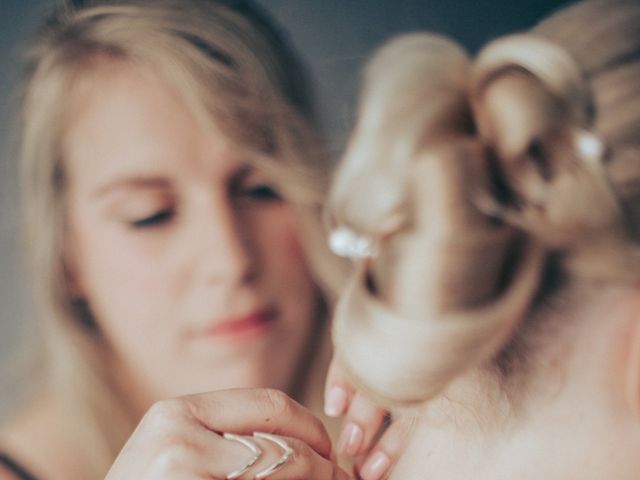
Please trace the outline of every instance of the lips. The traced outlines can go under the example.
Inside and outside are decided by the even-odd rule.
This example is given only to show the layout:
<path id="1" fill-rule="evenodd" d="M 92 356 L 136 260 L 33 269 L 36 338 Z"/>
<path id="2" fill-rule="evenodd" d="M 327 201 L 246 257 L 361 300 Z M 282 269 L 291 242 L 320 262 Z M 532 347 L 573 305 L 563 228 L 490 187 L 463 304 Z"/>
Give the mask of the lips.
<path id="1" fill-rule="evenodd" d="M 265 333 L 269 329 L 275 318 L 275 314 L 273 310 L 269 309 L 260 309 L 249 314 L 223 320 L 207 328 L 203 332 L 203 336 L 224 340 L 239 340 L 253 338 Z"/>

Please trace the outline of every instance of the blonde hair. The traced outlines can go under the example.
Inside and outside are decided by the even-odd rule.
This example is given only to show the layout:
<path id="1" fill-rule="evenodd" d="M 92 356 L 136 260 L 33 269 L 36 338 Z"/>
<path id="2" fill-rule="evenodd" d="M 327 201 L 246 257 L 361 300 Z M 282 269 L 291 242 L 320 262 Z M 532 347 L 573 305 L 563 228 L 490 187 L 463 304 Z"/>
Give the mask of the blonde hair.
<path id="1" fill-rule="evenodd" d="M 21 153 L 25 222 L 37 312 L 41 325 L 43 375 L 46 386 L 72 414 L 87 451 L 83 452 L 97 477 L 103 475 L 133 429 L 134 421 L 122 396 L 116 390 L 104 361 L 105 344 L 93 326 L 89 308 L 81 301 L 74 300 L 69 293 L 65 261 L 65 176 L 63 141 L 73 100 L 94 67 L 110 60 L 151 68 L 179 92 L 200 121 L 223 132 L 251 161 L 271 179 L 282 194 L 298 210 L 304 246 L 326 300 L 331 295 L 330 286 L 337 275 L 325 247 L 317 239 L 322 237 L 318 220 L 324 193 L 327 159 L 318 135 L 304 74 L 296 58 L 279 34 L 260 11 L 245 1 L 181 0 L 153 0 L 109 1 L 77 2 L 60 8 L 43 29 L 29 53 L 25 82 L 23 86 Z"/>
<path id="2" fill-rule="evenodd" d="M 437 395 L 455 378 L 467 370 L 496 362 L 544 304 L 570 282 L 638 283 L 640 275 L 640 3 L 633 0 L 593 0 L 579 3 L 554 15 L 527 34 L 512 35 L 492 42 L 472 61 L 456 43 L 435 35 L 417 34 L 400 37 L 382 48 L 368 65 L 358 124 L 330 194 L 330 211 L 336 223 L 344 224 L 376 239 L 380 256 L 364 261 L 337 307 L 333 336 L 337 351 L 355 383 L 385 404 L 420 403 Z"/>

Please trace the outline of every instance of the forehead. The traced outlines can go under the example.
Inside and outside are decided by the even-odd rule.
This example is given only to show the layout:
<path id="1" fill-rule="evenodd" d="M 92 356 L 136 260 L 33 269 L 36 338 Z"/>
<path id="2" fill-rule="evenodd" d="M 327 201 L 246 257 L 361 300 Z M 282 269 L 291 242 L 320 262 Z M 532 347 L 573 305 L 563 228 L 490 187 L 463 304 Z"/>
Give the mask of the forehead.
<path id="1" fill-rule="evenodd" d="M 100 63 L 76 81 L 68 112 L 66 134 L 63 140 L 63 153 L 68 173 L 74 183 L 92 184 L 114 175 L 139 174 L 151 171 L 170 174 L 176 172 L 213 175 L 225 173 L 227 169 L 237 167 L 238 160 L 231 156 L 232 149 L 229 141 L 212 123 L 206 126 L 199 120 L 178 91 L 151 69 L 116 61 Z"/>

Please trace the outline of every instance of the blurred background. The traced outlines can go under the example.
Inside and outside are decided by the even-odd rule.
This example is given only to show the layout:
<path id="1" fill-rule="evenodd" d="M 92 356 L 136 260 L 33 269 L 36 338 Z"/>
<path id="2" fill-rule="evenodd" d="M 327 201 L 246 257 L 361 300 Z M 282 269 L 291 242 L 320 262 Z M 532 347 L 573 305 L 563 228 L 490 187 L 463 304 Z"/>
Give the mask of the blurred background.
<path id="1" fill-rule="evenodd" d="M 338 159 L 353 122 L 361 67 L 372 51 L 386 40 L 399 33 L 420 30 L 443 33 L 456 39 L 473 53 L 493 37 L 526 28 L 567 2 L 555 0 L 272 0 L 256 0 L 279 20 L 286 33 L 308 65 L 316 84 L 317 102 L 324 124 L 331 151 Z M 4 371 L 11 371 L 20 338 L 28 334 L 29 316 L 20 263 L 22 253 L 19 238 L 18 202 L 17 197 L 14 127 L 15 109 L 15 87 L 20 78 L 24 45 L 32 33 L 48 14 L 56 0 L 0 0 L 0 380 Z M 0 383 L 0 418 L 6 406 L 1 402 L 12 383 Z"/>

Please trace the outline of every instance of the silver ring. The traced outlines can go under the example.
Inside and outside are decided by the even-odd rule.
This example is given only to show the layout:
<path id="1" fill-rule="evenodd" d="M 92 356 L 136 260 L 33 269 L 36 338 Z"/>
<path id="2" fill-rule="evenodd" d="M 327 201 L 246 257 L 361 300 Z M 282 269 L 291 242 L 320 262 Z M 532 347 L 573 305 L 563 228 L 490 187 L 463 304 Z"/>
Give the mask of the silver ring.
<path id="1" fill-rule="evenodd" d="M 238 478 L 253 466 L 262 455 L 262 451 L 254 441 L 249 438 L 230 433 L 224 433 L 223 437 L 228 440 L 236 441 L 244 446 L 252 452 L 252 456 L 243 466 L 227 475 L 225 480 L 233 480 Z"/>
<path id="2" fill-rule="evenodd" d="M 261 480 L 269 476 L 282 468 L 289 460 L 293 453 L 293 449 L 281 438 L 271 434 L 260 432 L 254 432 L 252 436 L 272 442 L 279 446 L 283 451 L 282 456 L 275 462 L 264 469 L 256 473 L 255 478 L 257 480 Z"/>

